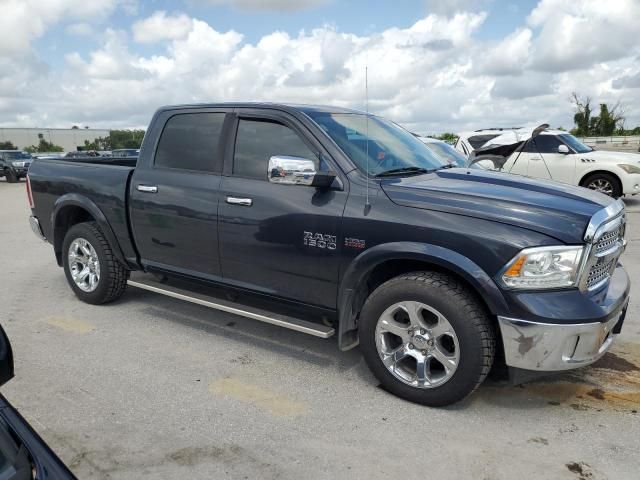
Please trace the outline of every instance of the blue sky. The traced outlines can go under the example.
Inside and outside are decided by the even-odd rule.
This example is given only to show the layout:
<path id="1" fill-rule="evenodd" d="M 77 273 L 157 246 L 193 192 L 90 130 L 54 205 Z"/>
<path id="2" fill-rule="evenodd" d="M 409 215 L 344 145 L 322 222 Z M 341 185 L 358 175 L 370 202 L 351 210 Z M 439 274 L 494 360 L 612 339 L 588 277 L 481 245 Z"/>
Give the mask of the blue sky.
<path id="1" fill-rule="evenodd" d="M 361 108 L 364 65 L 369 65 L 372 110 L 425 133 L 504 124 L 530 124 L 545 121 L 555 126 L 571 127 L 573 109 L 569 100 L 574 91 L 597 102 L 623 103 L 630 125 L 640 124 L 640 43 L 637 38 L 640 3 L 636 0 L 605 2 L 598 0 L 397 0 L 393 1 L 287 0 L 55 0 L 1 0 L 0 31 L 5 32 L 0 51 L 0 125 L 64 126 L 70 123 L 88 123 L 97 127 L 144 126 L 155 108 L 163 104 L 199 101 L 258 100 L 330 103 Z"/>
<path id="2" fill-rule="evenodd" d="M 134 12 L 119 11 L 110 16 L 87 19 L 93 22 L 97 31 L 106 27 L 128 31 L 136 21 L 149 16 L 159 10 L 169 13 L 183 12 L 203 20 L 219 31 L 235 30 L 243 34 L 247 42 L 255 42 L 275 30 L 285 31 L 294 37 L 302 30 L 308 31 L 324 25 L 332 25 L 340 31 L 364 35 L 394 27 L 407 27 L 430 13 L 439 12 L 443 7 L 430 5 L 428 1 L 412 0 L 354 0 L 344 1 L 334 0 L 307 9 L 271 11 L 253 10 L 226 5 L 215 5 L 195 0 L 180 1 L 160 0 L 146 0 L 135 4 Z M 507 1 L 485 1 L 467 2 L 473 5 L 473 9 L 487 11 L 487 18 L 477 33 L 479 38 L 486 40 L 500 39 L 512 31 L 533 8 L 538 3 L 534 0 Z M 65 30 L 71 24 L 76 23 L 77 19 L 71 19 L 66 22 L 62 21 L 40 38 L 36 44 L 39 51 L 46 52 L 48 62 L 52 65 L 63 64 L 65 51 L 73 50 L 83 54 L 88 53 L 100 43 L 100 36 L 83 38 L 81 42 Z M 149 55 L 160 52 L 159 45 L 136 45 L 135 50 L 141 54 Z"/>

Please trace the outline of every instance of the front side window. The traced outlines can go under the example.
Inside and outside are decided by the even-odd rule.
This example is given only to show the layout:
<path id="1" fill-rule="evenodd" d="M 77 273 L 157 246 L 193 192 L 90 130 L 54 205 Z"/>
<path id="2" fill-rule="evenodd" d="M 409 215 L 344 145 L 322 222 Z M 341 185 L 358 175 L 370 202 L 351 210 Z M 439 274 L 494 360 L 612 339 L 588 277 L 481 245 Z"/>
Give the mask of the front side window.
<path id="1" fill-rule="evenodd" d="M 577 153 L 585 153 L 593 151 L 593 148 L 586 145 L 581 142 L 575 137 L 573 135 L 566 133 L 568 134 L 563 134 L 559 135 L 560 139 L 572 149 Z"/>
<path id="2" fill-rule="evenodd" d="M 267 120 L 259 120 L 239 119 L 233 165 L 233 174 L 239 176 L 267 180 L 267 175 L 269 159 L 273 156 L 288 156 L 304 158 L 314 162 L 316 169 L 319 169 L 318 155 L 313 152 L 294 130 L 280 123 Z"/>
<path id="3" fill-rule="evenodd" d="M 162 167 L 207 172 L 212 172 L 216 170 L 216 161 L 219 154 L 219 145 L 225 113 L 188 113 L 174 115 L 167 122 L 160 138 L 155 157 L 155 166 Z"/>
<path id="4" fill-rule="evenodd" d="M 376 176 L 385 172 L 407 169 L 417 169 L 432 170 L 440 168 L 448 163 L 439 158 L 420 140 L 406 130 L 393 123 L 376 116 L 354 113 L 339 113 L 311 112 L 310 116 L 332 139 L 360 170 Z"/>

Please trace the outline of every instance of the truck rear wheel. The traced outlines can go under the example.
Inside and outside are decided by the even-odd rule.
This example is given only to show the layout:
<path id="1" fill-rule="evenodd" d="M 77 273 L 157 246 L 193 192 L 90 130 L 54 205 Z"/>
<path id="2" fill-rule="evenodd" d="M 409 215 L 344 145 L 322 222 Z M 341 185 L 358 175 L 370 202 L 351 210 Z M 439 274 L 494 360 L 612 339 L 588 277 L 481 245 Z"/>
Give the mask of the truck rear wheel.
<path id="1" fill-rule="evenodd" d="M 366 363 L 385 389 L 398 396 L 414 402 L 434 407 L 448 405 L 461 400 L 471 393 L 482 383 L 492 366 L 495 353 L 495 334 L 493 326 L 484 308 L 467 288 L 451 276 L 437 272 L 415 272 L 396 277 L 381 285 L 369 296 L 361 312 L 359 331 L 360 344 Z"/>
<path id="2" fill-rule="evenodd" d="M 62 254 L 64 271 L 68 282 L 77 297 L 86 303 L 95 304 L 102 304 L 110 302 L 120 297 L 125 291 L 129 272 L 115 257 L 111 248 L 95 221 L 77 224 L 71 227 L 65 236 Z"/>

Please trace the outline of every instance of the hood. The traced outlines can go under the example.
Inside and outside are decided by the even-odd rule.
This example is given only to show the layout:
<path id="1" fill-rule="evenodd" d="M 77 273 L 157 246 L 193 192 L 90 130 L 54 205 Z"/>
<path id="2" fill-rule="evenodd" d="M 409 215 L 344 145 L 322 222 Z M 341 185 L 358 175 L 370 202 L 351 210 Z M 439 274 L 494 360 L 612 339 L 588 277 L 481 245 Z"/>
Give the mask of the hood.
<path id="1" fill-rule="evenodd" d="M 455 168 L 412 177 L 390 179 L 381 181 L 382 188 L 393 203 L 409 207 L 441 211 L 474 217 L 508 224 L 532 230 L 555 238 L 565 243 L 574 244 L 582 243 L 586 227 L 594 213 L 613 202 L 611 198 L 587 189 L 503 173 Z"/>
<path id="2" fill-rule="evenodd" d="M 640 153 L 608 151 L 602 150 L 595 150 L 585 153 L 579 153 L 575 154 L 581 159 L 589 159 L 597 161 L 595 162 L 608 163 L 613 163 L 618 164 L 622 163 L 629 164 L 640 164 Z"/>

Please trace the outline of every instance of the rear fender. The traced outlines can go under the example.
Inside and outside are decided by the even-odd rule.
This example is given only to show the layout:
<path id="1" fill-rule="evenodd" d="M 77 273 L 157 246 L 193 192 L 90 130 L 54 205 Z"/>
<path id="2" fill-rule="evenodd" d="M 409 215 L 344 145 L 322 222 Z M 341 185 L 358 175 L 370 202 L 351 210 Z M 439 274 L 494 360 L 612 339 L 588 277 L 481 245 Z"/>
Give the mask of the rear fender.
<path id="1" fill-rule="evenodd" d="M 107 240 L 117 259 L 124 265 L 129 265 L 126 261 L 118 241 L 105 215 L 95 203 L 87 197 L 74 193 L 69 193 L 58 198 L 54 204 L 51 216 L 51 221 L 53 236 L 53 244 L 59 266 L 62 266 L 62 257 L 61 255 L 65 232 L 61 231 L 58 224 L 59 216 L 64 209 L 72 206 L 81 208 L 90 214 L 97 223 Z"/>
<path id="2" fill-rule="evenodd" d="M 443 247 L 430 244 L 413 242 L 394 242 L 375 246 L 362 253 L 352 261 L 343 276 L 338 300 L 339 314 L 338 337 L 339 346 L 341 350 L 347 350 L 354 347 L 358 344 L 357 335 L 357 318 L 361 307 L 365 300 L 362 296 L 362 286 L 376 266 L 391 260 L 411 260 L 433 265 L 462 277 L 480 295 L 494 316 L 508 311 L 508 306 L 504 297 L 495 283 L 484 270 L 471 260 L 459 253 Z"/>

